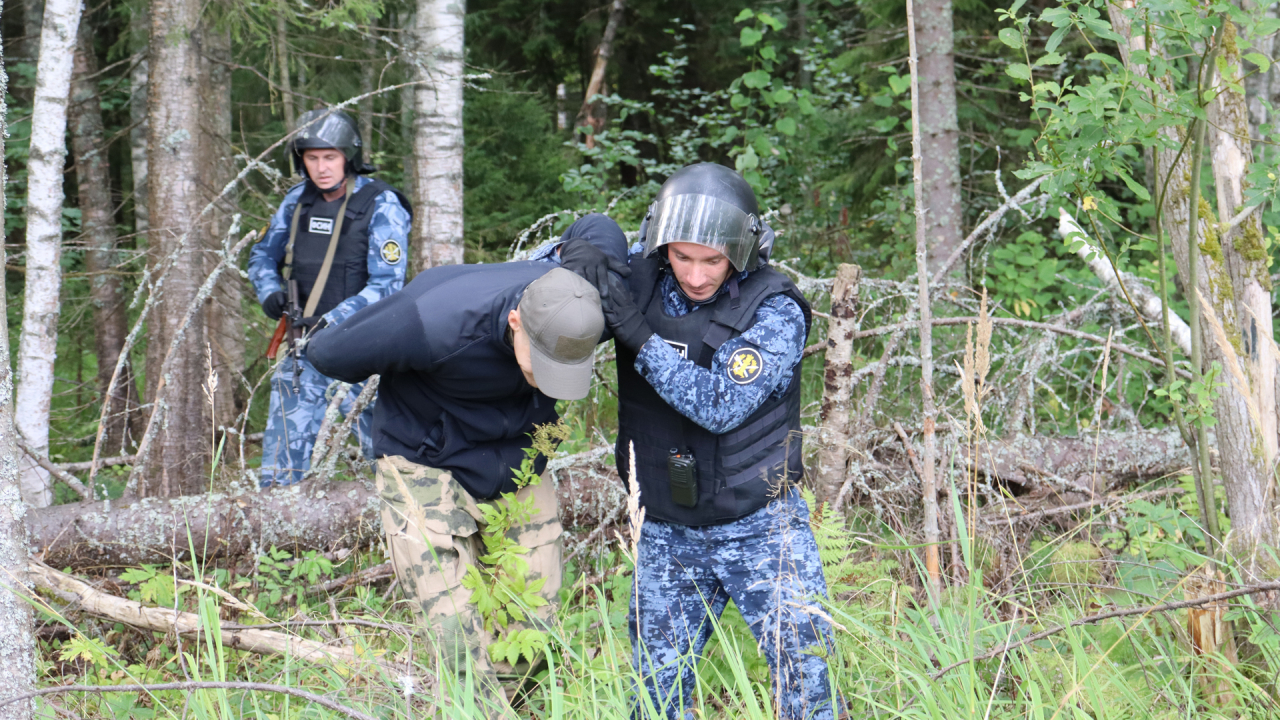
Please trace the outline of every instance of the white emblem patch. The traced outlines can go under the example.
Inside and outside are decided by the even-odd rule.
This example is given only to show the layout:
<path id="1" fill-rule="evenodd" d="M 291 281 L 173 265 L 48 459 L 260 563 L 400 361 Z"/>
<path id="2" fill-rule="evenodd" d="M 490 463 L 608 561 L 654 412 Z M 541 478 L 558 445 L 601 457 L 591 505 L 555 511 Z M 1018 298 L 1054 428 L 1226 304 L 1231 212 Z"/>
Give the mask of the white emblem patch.
<path id="1" fill-rule="evenodd" d="M 382 247 L 380 253 L 383 260 L 390 265 L 394 265 L 400 262 L 402 255 L 400 244 L 396 241 L 392 240 L 385 243 Z"/>
<path id="2" fill-rule="evenodd" d="M 727 369 L 728 377 L 737 384 L 747 384 L 758 378 L 763 368 L 761 354 L 753 348 L 743 347 L 737 350 L 730 356 Z"/>
<path id="3" fill-rule="evenodd" d="M 663 339 L 666 343 L 677 351 L 681 358 L 688 359 L 688 344 Z"/>
<path id="4" fill-rule="evenodd" d="M 311 217 L 309 221 L 309 231 L 313 233 L 332 234 L 334 222 L 332 218 L 327 218 Z"/>

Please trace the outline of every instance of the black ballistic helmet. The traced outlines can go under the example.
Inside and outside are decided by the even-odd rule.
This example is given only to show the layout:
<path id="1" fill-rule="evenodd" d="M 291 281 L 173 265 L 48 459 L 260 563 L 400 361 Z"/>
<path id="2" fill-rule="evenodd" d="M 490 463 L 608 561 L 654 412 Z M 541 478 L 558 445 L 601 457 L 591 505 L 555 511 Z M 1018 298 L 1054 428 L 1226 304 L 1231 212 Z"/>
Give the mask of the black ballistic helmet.
<path id="1" fill-rule="evenodd" d="M 308 176 L 301 156 L 306 149 L 335 149 L 342 152 L 347 161 L 347 171 L 351 174 L 368 174 L 376 169 L 364 163 L 362 151 L 362 142 L 357 124 L 349 115 L 339 110 L 315 109 L 302 114 L 297 121 L 298 132 L 290 140 L 287 147 L 294 166 L 303 176 Z"/>
<path id="2" fill-rule="evenodd" d="M 747 182 L 734 170 L 715 163 L 701 163 L 684 167 L 671 176 L 662 186 L 642 223 L 641 236 L 644 242 L 644 256 L 649 258 L 659 247 L 676 242 L 689 242 L 705 246 L 725 254 L 736 271 L 753 270 L 767 260 L 774 233 L 761 219 L 755 193 Z"/>

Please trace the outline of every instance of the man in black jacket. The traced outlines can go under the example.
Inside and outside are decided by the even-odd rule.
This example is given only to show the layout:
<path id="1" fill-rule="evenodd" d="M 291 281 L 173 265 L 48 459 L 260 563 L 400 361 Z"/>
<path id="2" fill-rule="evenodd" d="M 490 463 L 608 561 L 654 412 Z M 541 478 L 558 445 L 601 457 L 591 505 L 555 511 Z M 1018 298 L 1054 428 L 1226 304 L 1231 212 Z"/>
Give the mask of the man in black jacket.
<path id="1" fill-rule="evenodd" d="M 512 470 L 520 467 L 535 426 L 557 421 L 556 400 L 584 398 L 591 384 L 593 354 L 605 328 L 598 292 L 578 274 L 593 275 L 611 266 L 624 271 L 625 237 L 607 217 L 589 216 L 572 225 L 558 254 L 539 261 L 434 267 L 419 274 L 403 290 L 354 314 L 340 326 L 319 332 L 307 346 L 312 363 L 324 374 L 352 383 L 380 374 L 379 399 L 373 418 L 373 443 L 388 544 L 401 586 L 422 611 L 445 663 L 476 673 L 478 684 L 496 700 L 496 675 L 485 648 L 490 639 L 461 579 L 483 553 L 479 534 L 485 524 L 481 506 L 505 492 L 517 492 Z M 536 613 L 546 619 L 554 611 L 561 578 L 561 533 L 553 484 L 545 482 L 518 490 L 517 499 L 533 498 L 536 512 L 530 521 L 514 531 L 512 539 L 527 548 L 528 580 L 545 580 L 537 594 L 548 602 Z M 535 470 L 542 472 L 546 458 L 539 458 Z"/>

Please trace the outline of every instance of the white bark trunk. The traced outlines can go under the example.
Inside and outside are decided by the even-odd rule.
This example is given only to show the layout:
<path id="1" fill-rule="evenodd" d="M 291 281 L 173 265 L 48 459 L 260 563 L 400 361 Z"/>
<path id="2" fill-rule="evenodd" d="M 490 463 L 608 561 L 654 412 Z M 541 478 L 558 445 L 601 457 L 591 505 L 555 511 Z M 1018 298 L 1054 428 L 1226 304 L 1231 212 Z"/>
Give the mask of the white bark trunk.
<path id="1" fill-rule="evenodd" d="M 858 322 L 855 306 L 861 271 L 857 265 L 841 264 L 838 268 L 831 295 L 831 317 L 828 322 L 824 369 L 824 385 L 820 414 L 821 449 L 819 455 L 817 483 L 821 493 L 820 499 L 830 503 L 836 503 L 848 470 L 851 399 L 853 384 L 852 345 Z"/>
<path id="2" fill-rule="evenodd" d="M 33 690 L 35 685 L 35 650 L 31 606 L 11 589 L 28 583 L 26 569 L 28 558 L 25 523 L 26 508 L 20 489 L 20 470 L 16 459 L 24 455 L 18 446 L 12 405 L 13 379 L 11 371 L 7 315 L 0 315 L 0 667 L 4 667 L 5 693 L 20 694 Z M 3 50 L 0 46 L 0 156 L 3 156 L 7 111 L 5 100 L 7 81 L 3 60 Z M 29 720 L 33 716 L 34 702 L 13 703 L 0 709 L 0 720 Z M 4 207 L 7 179 L 5 166 L 0 163 L 0 212 Z M 0 297 L 6 297 L 4 274 L 0 272 Z M 0 266 L 4 259 L 4 248 L 0 245 Z M 3 6 L 0 1 L 0 18 Z"/>
<path id="3" fill-rule="evenodd" d="M 1124 273 L 1124 287 L 1135 305 L 1154 330 L 1162 324 L 1163 304 L 1159 296 L 1129 273 Z M 1123 300 L 1124 295 L 1115 271 L 1105 255 L 1093 252 L 1087 244 L 1077 251 L 1077 255 L 1105 285 Z M 1183 354 L 1189 357 L 1191 353 L 1191 333 L 1187 322 L 1170 310 L 1170 326 L 1172 338 Z M 1059 231 L 1064 237 L 1073 232 L 1088 236 L 1086 232 L 1064 208 L 1059 208 Z"/>
<path id="4" fill-rule="evenodd" d="M 1277 454 L 1276 376 L 1277 362 L 1272 327 L 1271 283 L 1259 212 L 1251 214 L 1231 232 L 1221 226 L 1219 240 L 1231 279 L 1243 352 L 1238 354 L 1259 414 L 1263 455 L 1268 467 L 1274 466 Z M 1243 209 L 1245 178 L 1253 158 L 1246 96 L 1231 89 L 1223 89 L 1208 108 L 1210 145 L 1219 219 L 1225 223 Z M 1225 64 L 1215 65 L 1232 69 L 1234 77 L 1215 77 L 1215 87 L 1227 88 L 1227 82 L 1240 82 L 1241 60 L 1235 39 L 1236 25 L 1228 21 L 1220 57 Z"/>
<path id="5" fill-rule="evenodd" d="M 287 35 L 288 25 L 287 20 L 284 14 L 285 10 L 282 8 L 277 10 L 276 23 L 276 34 L 275 38 L 279 84 L 281 91 L 281 99 L 287 132 L 295 129 L 294 101 L 289 63 L 289 56 Z"/>
<path id="6" fill-rule="evenodd" d="M 60 262 L 62 233 L 63 175 L 66 151 L 66 116 L 77 30 L 81 12 L 80 0 L 48 0 L 44 12 L 36 79 L 28 172 L 26 220 L 27 251 L 23 325 L 19 345 L 18 369 L 19 377 L 15 403 L 17 429 L 33 449 L 42 454 L 48 454 L 49 418 L 57 344 L 61 273 Z M 47 472 L 27 460 L 23 462 L 22 483 L 23 498 L 34 507 L 44 507 L 52 503 L 51 481 Z"/>
<path id="7" fill-rule="evenodd" d="M 414 215 L 412 241 L 415 270 L 463 262 L 463 124 L 464 24 L 465 0 L 418 0 L 414 29 L 416 48 L 414 79 L 426 82 L 415 90 L 413 193 Z"/>
<path id="8" fill-rule="evenodd" d="M 1214 400 L 1215 429 L 1223 484 L 1233 528 L 1227 545 L 1240 561 L 1257 570 L 1273 564 L 1259 549 L 1276 545 L 1277 529 L 1272 469 L 1265 457 L 1266 439 L 1251 416 L 1245 399 L 1229 385 Z M 1172 177 L 1161 211 L 1163 227 L 1169 238 L 1184 288 L 1190 285 L 1189 224 L 1193 216 L 1189 197 L 1190 151 L 1178 156 L 1177 149 L 1186 137 L 1187 127 L 1167 126 L 1159 130 L 1167 142 L 1155 154 L 1157 183 Z M 1197 286 L 1201 297 L 1210 304 L 1227 338 L 1242 338 L 1235 294 L 1235 282 L 1218 239 L 1217 224 L 1208 222 L 1213 214 L 1206 201 L 1195 209 L 1200 249 Z M 1154 56 L 1163 53 L 1160 47 L 1147 48 L 1141 32 L 1134 33 L 1127 12 L 1135 6 L 1133 0 L 1125 0 L 1108 8 L 1114 30 L 1129 41 L 1118 46 L 1128 69 L 1148 77 L 1146 66 L 1133 64 L 1131 56 L 1134 51 L 1147 50 Z M 1229 361 L 1213 334 L 1212 323 L 1201 323 L 1205 367 L 1217 362 L 1227 369 Z M 1176 94 L 1172 79 L 1168 75 L 1150 78 L 1162 97 Z"/>

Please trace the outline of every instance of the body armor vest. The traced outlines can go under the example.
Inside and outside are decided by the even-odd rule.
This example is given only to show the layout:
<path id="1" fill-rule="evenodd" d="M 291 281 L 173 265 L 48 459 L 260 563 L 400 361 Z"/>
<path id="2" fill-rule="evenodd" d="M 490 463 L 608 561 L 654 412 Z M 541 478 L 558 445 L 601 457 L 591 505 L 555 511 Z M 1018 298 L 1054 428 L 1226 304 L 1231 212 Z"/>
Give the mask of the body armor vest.
<path id="1" fill-rule="evenodd" d="M 354 193 L 348 203 L 331 269 L 313 316 L 324 315 L 345 300 L 359 293 L 368 284 L 368 230 L 378 196 L 387 190 L 392 190 L 405 208 L 410 208 L 407 200 L 387 183 L 374 179 Z M 337 213 L 342 204 L 342 198 L 327 203 L 314 183 L 309 182 L 299 200 L 298 234 L 294 240 L 292 277 L 298 280 L 300 305 L 305 307 L 310 297 L 329 246 Z"/>
<path id="2" fill-rule="evenodd" d="M 621 476 L 628 478 L 628 443 L 634 442 L 636 472 L 647 517 L 689 526 L 700 526 L 733 521 L 758 510 L 776 495 L 780 485 L 795 482 L 803 475 L 802 445 L 800 433 L 800 373 L 794 371 L 788 389 L 779 397 L 771 396 L 739 426 L 719 436 L 701 427 L 672 408 L 635 369 L 636 354 L 621 346 L 616 349 L 619 390 L 619 429 L 615 454 Z M 699 366 L 710 370 L 715 352 L 726 342 L 754 325 L 756 311 L 764 298 L 783 292 L 799 304 L 804 314 L 807 333 L 811 320 L 809 303 L 789 279 L 768 266 L 751 272 L 740 284 L 730 280 L 729 290 L 694 312 L 673 319 L 664 312 L 659 283 L 663 272 L 660 259 L 632 260 L 631 286 L 636 300 L 653 332 Z M 696 504 L 691 508 L 674 502 L 668 479 L 668 459 L 674 450 L 692 455 L 696 463 Z"/>

